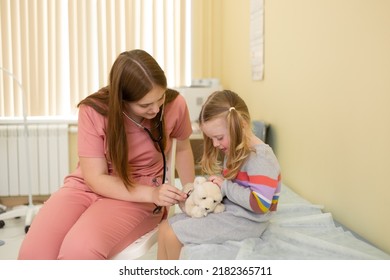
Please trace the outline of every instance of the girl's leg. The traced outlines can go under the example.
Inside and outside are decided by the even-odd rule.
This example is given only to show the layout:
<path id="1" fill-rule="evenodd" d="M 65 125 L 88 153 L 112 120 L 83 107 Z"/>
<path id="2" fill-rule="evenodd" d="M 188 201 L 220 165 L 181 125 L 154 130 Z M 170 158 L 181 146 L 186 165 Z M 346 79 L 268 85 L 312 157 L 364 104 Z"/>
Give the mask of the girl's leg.
<path id="1" fill-rule="evenodd" d="M 181 250 L 183 245 L 176 236 L 175 232 L 173 230 L 167 220 L 165 220 L 159 225 L 158 238 L 158 246 L 157 259 L 162 260 L 175 260 L 179 259 Z"/>
<path id="2" fill-rule="evenodd" d="M 32 223 L 30 228 L 23 241 L 20 249 L 18 259 L 38 259 L 42 260 L 57 259 L 60 247 L 66 234 L 85 210 L 89 206 L 96 196 L 74 188 L 62 187 L 47 200 L 37 214 Z"/>
<path id="3" fill-rule="evenodd" d="M 152 230 L 161 220 L 163 214 L 153 215 L 154 204 L 148 203 L 135 203 L 105 198 L 99 198 L 96 202 L 91 205 L 82 215 L 66 236 L 59 253 L 59 259 L 85 259 L 89 260 L 96 259 L 108 259 L 115 255 L 148 231 Z"/>

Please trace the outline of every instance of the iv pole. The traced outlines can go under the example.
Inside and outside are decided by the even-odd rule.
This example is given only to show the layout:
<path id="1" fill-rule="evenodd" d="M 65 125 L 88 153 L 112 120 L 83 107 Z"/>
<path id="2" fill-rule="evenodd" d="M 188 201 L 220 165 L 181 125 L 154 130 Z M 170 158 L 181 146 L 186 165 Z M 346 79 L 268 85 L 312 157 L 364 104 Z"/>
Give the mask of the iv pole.
<path id="1" fill-rule="evenodd" d="M 27 166 L 28 197 L 28 205 L 13 206 L 9 211 L 6 207 L 4 212 L 0 214 L 0 228 L 4 226 L 5 224 L 4 220 L 14 218 L 25 217 L 25 233 L 27 233 L 31 224 L 33 218 L 39 210 L 42 205 L 34 205 L 32 197 L 31 174 L 31 170 L 30 153 L 28 141 L 29 136 L 28 133 L 27 118 L 26 107 L 25 94 L 23 86 L 19 79 L 10 71 L 0 66 L 0 70 L 12 78 L 20 88 L 22 95 L 22 108 L 23 114 L 24 136 L 24 140 L 26 154 Z"/>

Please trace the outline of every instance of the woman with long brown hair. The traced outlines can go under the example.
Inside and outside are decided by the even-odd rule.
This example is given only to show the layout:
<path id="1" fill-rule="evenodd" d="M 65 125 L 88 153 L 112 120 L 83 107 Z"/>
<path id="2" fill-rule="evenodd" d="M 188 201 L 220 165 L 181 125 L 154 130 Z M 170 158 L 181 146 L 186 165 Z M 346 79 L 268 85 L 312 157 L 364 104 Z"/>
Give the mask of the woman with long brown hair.
<path id="1" fill-rule="evenodd" d="M 63 186 L 47 200 L 35 218 L 22 244 L 19 254 L 19 259 L 108 259 L 115 255 L 141 236 L 156 227 L 167 215 L 167 207 L 186 200 L 186 194 L 173 186 L 165 184 L 166 161 L 165 156 L 172 144 L 172 138 L 177 138 L 177 171 L 183 184 L 194 181 L 194 161 L 189 139 L 192 132 L 188 110 L 184 98 L 175 91 L 167 88 L 167 81 L 163 71 L 153 57 L 143 50 L 132 50 L 120 54 L 114 63 L 109 76 L 109 85 L 90 95 L 79 103 L 78 132 L 78 149 L 79 163 L 75 171 L 66 177 Z"/>

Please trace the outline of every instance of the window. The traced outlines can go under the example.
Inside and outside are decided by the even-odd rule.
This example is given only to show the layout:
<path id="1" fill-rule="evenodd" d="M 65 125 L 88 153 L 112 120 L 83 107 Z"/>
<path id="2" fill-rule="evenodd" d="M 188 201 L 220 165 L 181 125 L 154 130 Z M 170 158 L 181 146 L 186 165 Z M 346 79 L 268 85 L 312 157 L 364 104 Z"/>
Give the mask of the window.
<path id="1" fill-rule="evenodd" d="M 76 105 L 82 99 L 107 84 L 107 79 L 111 65 L 120 52 L 137 48 L 144 49 L 154 56 L 166 73 L 169 87 L 188 85 L 191 79 L 191 0 L 58 0 L 54 1 L 42 0 L 0 0 L 0 20 L 1 28 L 0 43 L 1 47 L 0 66 L 13 74 L 23 84 L 27 115 L 36 116 L 71 115 L 76 114 Z M 1 70 L 0 81 L 0 116 L 22 116 L 22 98 L 17 85 Z"/>

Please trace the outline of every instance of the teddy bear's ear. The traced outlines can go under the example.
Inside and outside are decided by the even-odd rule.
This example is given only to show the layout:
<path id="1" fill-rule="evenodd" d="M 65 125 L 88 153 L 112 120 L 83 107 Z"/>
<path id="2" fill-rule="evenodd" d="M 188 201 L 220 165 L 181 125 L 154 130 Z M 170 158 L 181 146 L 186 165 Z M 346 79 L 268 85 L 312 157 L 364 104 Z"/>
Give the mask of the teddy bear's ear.
<path id="1" fill-rule="evenodd" d="M 197 185 L 198 185 L 202 184 L 208 180 L 204 177 L 196 177 L 194 181 L 194 184 Z"/>

